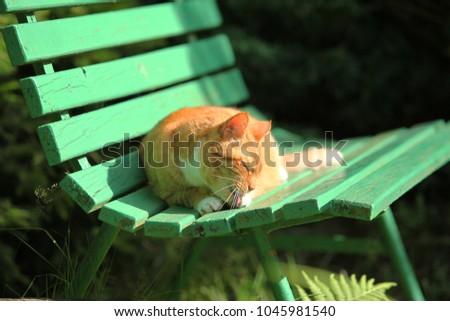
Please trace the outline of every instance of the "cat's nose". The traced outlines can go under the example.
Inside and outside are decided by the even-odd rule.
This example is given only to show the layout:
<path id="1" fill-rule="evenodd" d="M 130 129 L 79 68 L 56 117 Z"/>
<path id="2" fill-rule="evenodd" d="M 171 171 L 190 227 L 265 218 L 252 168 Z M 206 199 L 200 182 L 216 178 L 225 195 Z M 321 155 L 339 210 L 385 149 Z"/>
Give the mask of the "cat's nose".
<path id="1" fill-rule="evenodd" d="M 256 189 L 254 188 L 256 188 L 254 184 L 249 184 L 248 187 L 248 192 L 250 192 L 254 190 Z"/>

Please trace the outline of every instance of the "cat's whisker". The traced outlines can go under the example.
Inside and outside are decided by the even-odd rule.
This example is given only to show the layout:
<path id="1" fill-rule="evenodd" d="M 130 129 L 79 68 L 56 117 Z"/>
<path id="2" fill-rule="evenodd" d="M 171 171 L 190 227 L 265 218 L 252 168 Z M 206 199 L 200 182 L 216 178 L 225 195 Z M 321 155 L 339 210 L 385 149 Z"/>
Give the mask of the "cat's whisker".
<path id="1" fill-rule="evenodd" d="M 224 179 L 230 180 L 236 183 L 239 183 L 239 180 L 234 179 L 227 177 L 215 174 L 213 174 L 213 176 Z"/>
<path id="2" fill-rule="evenodd" d="M 229 184 L 231 185 L 228 185 L 218 190 L 211 194 L 213 195 L 213 196 L 225 189 L 226 189 L 233 186 L 233 184 Z"/>
<path id="3" fill-rule="evenodd" d="M 234 191 L 231 195 L 230 193 L 230 197 L 232 196 L 231 204 L 230 205 L 230 209 L 234 209 L 235 198 L 235 194 Z"/>
<path id="4" fill-rule="evenodd" d="M 232 195 L 234 195 L 237 188 L 234 188 L 233 190 L 226 199 L 225 201 L 219 209 L 219 211 L 223 208 L 228 201 Z"/>

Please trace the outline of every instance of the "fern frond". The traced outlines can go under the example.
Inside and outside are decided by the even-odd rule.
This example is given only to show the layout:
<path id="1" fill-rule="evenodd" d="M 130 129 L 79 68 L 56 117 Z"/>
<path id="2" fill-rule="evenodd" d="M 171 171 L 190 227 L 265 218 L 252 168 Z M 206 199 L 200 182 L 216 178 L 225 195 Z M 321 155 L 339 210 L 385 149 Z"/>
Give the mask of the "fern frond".
<path id="1" fill-rule="evenodd" d="M 341 287 L 342 288 L 345 295 L 345 300 L 351 300 L 353 296 L 352 297 L 352 292 L 350 288 L 350 286 L 347 280 L 343 274 L 340 274 L 340 280 L 339 280 Z"/>
<path id="2" fill-rule="evenodd" d="M 298 285 L 294 285 L 294 287 L 296 290 L 298 295 L 296 300 L 307 301 L 311 301 L 311 299 L 309 295 L 307 293 L 302 287 Z"/>
<path id="3" fill-rule="evenodd" d="M 352 274 L 350 278 L 350 285 L 352 292 L 353 297 L 359 297 L 361 296 L 363 292 L 361 287 L 356 278 L 356 275 L 354 274 Z"/>
<path id="4" fill-rule="evenodd" d="M 312 293 L 313 297 L 317 300 L 315 301 L 323 301 L 325 300 L 325 296 L 322 292 L 320 288 L 306 273 L 302 271 L 302 274 L 306 281 L 309 288 Z"/>
<path id="5" fill-rule="evenodd" d="M 312 279 L 308 274 L 303 271 L 301 273 L 306 282 L 307 287 L 312 294 L 308 295 L 307 291 L 301 287 L 297 285 L 296 288 L 299 294 L 299 299 L 304 300 L 311 300 L 311 298 L 315 300 L 337 300 L 354 301 L 389 300 L 386 294 L 387 290 L 396 285 L 396 283 L 390 282 L 375 284 L 375 280 L 371 277 L 368 281 L 366 275 L 364 275 L 358 280 L 354 274 L 347 278 L 341 273 L 338 280 L 333 273 L 329 277 L 329 285 L 322 281 L 316 276 Z"/>
<path id="6" fill-rule="evenodd" d="M 330 284 L 331 290 L 334 294 L 337 301 L 344 301 L 345 299 L 345 295 L 343 291 L 335 277 L 334 274 L 331 274 L 329 280 L 330 280 Z"/>
<path id="7" fill-rule="evenodd" d="M 363 301 L 376 299 L 377 300 L 388 301 L 389 299 L 386 294 L 385 292 L 392 287 L 397 285 L 396 283 L 392 282 L 385 282 L 373 286 L 359 297 L 359 298 L 356 299 L 359 300 Z"/>
<path id="8" fill-rule="evenodd" d="M 367 277 L 364 273 L 360 279 L 359 284 L 360 287 L 362 292 L 365 292 L 367 289 Z"/>
<path id="9" fill-rule="evenodd" d="M 322 292 L 324 296 L 324 300 L 331 301 L 335 301 L 336 299 L 330 288 L 327 285 L 320 281 L 318 277 L 316 275 L 314 278 L 314 282 L 315 282 Z"/>

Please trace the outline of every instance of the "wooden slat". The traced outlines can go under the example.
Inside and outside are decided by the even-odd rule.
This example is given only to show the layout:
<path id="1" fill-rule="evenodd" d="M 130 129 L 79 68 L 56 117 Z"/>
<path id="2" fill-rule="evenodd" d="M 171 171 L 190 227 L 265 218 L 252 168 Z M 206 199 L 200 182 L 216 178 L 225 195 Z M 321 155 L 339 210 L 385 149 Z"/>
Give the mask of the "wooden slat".
<path id="1" fill-rule="evenodd" d="M 215 0 L 193 0 L 179 3 L 167 3 L 136 8 L 77 17 L 8 26 L 2 30 L 11 60 L 14 65 L 20 65 L 98 49 L 124 45 L 149 40 L 174 36 L 218 26 L 222 22 Z"/>
<path id="2" fill-rule="evenodd" d="M 182 107 L 197 106 L 208 104 L 220 106 L 234 105 L 247 98 L 248 94 L 239 71 L 234 69 L 228 71 L 179 85 L 148 95 L 134 99 L 105 108 L 39 127 L 38 133 L 49 164 L 53 165 L 67 160 L 124 140 L 125 136 L 132 138 L 142 135 L 149 131 L 158 121 L 172 112 Z"/>
<path id="3" fill-rule="evenodd" d="M 283 128 L 274 128 L 271 132 L 272 134 L 276 139 L 278 143 L 289 141 L 297 143 L 303 143 L 305 139 L 299 135 L 296 134 Z"/>
<path id="4" fill-rule="evenodd" d="M 147 186 L 135 192 L 109 203 L 102 208 L 99 215 L 100 220 L 114 226 L 120 227 L 122 229 L 129 232 L 134 232 L 141 228 L 150 215 L 151 216 L 160 212 L 167 208 L 166 203 L 152 193 L 151 188 Z"/>
<path id="5" fill-rule="evenodd" d="M 235 216 L 241 209 L 235 209 L 233 210 L 229 210 L 212 213 L 203 216 L 196 220 L 192 225 L 192 232 L 194 236 L 199 237 L 211 236 L 224 235 L 229 234 L 233 232 L 237 229 L 235 221 Z"/>
<path id="6" fill-rule="evenodd" d="M 107 3 L 115 3 L 124 0 L 0 0 L 0 13 L 11 13 L 28 11 L 34 11 L 53 8 L 69 6 L 75 6 L 96 4 Z"/>
<path id="7" fill-rule="evenodd" d="M 436 131 L 444 127 L 444 122 L 438 120 L 437 122 L 419 125 L 407 130 L 397 137 L 394 141 L 380 149 L 376 152 L 366 156 L 357 158 L 348 162 L 348 166 L 340 168 L 333 177 L 323 180 L 316 181 L 320 184 L 309 185 L 298 194 L 289 196 L 288 203 L 282 208 L 284 219 L 293 219 L 310 215 L 320 212 L 332 199 L 347 189 L 351 186 L 357 186 L 364 179 L 378 169 L 394 161 L 396 157 L 406 152 L 415 145 L 430 138 Z"/>
<path id="8" fill-rule="evenodd" d="M 80 106 L 114 99 L 138 93 L 143 91 L 152 90 L 192 78 L 230 66 L 234 63 L 235 59 L 228 38 L 224 35 L 220 35 L 197 41 L 193 43 L 175 46 L 136 56 L 90 66 L 63 71 L 50 74 L 26 78 L 21 80 L 21 85 L 31 116 L 35 117 Z"/>
<path id="9" fill-rule="evenodd" d="M 331 206 L 331 211 L 333 215 L 372 220 L 408 190 L 450 160 L 450 123 L 446 129 L 438 132 L 400 155 L 368 176 L 362 181 L 355 185 L 345 190 L 333 199 Z"/>
<path id="10" fill-rule="evenodd" d="M 192 234 L 192 222 L 200 216 L 196 210 L 183 207 L 175 206 L 176 207 L 171 207 L 159 214 L 154 215 L 147 220 L 144 225 L 145 235 L 152 237 L 178 237 Z"/>
<path id="11" fill-rule="evenodd" d="M 146 183 L 146 178 L 144 170 L 139 165 L 138 151 L 133 152 L 95 166 L 90 167 L 86 169 L 66 175 L 59 185 L 67 192 L 86 213 L 92 212 L 98 209 L 111 200 L 128 192 Z"/>

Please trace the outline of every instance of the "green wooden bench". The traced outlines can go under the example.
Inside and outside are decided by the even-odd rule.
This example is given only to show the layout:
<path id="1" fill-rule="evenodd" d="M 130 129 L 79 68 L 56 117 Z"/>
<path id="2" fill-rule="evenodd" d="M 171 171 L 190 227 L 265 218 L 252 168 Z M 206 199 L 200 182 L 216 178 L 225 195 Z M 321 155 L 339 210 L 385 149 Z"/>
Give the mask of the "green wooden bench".
<path id="1" fill-rule="evenodd" d="M 82 298 L 119 230 L 134 232 L 141 230 L 148 237 L 173 238 L 186 236 L 199 237 L 250 234 L 276 299 L 294 299 L 290 287 L 282 272 L 269 240 L 269 232 L 282 228 L 339 217 L 376 221 L 409 299 L 424 299 L 406 254 L 389 206 L 403 194 L 450 159 L 450 126 L 442 120 L 382 133 L 373 137 L 353 139 L 342 149 L 347 165 L 333 170 L 306 171 L 290 178 L 285 184 L 255 202 L 249 208 L 215 213 L 201 217 L 193 210 L 180 207 L 169 207 L 149 191 L 143 169 L 139 166 L 137 150 L 133 150 L 108 161 L 95 163 L 90 154 L 108 145 L 141 137 L 162 118 L 181 107 L 204 105 L 234 105 L 245 106 L 249 96 L 239 70 L 234 67 L 235 59 L 227 36 L 216 32 L 195 34 L 221 25 L 221 17 L 215 1 L 187 1 L 154 5 L 45 21 L 37 21 L 34 11 L 59 7 L 116 2 L 111 0 L 0 0 L 0 13 L 15 13 L 19 23 L 8 26 L 2 30 L 12 64 L 16 66 L 32 64 L 37 75 L 19 80 L 31 117 L 39 117 L 51 114 L 54 120 L 39 127 L 38 134 L 50 166 L 69 161 L 74 170 L 62 179 L 61 186 L 86 213 L 97 213 L 102 225 L 97 236 L 80 265 L 71 286 L 73 298 Z M 152 41 L 160 39 L 184 39 L 184 43 L 174 45 L 169 41 L 159 41 L 166 47 L 140 54 L 91 65 L 55 71 L 53 63 L 62 57 L 108 48 Z M 279 141 L 296 139 L 294 135 L 276 127 L 273 132 Z M 247 108 L 257 116 L 259 111 L 252 107 Z"/>

